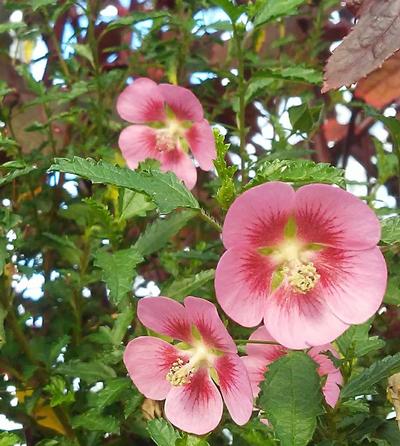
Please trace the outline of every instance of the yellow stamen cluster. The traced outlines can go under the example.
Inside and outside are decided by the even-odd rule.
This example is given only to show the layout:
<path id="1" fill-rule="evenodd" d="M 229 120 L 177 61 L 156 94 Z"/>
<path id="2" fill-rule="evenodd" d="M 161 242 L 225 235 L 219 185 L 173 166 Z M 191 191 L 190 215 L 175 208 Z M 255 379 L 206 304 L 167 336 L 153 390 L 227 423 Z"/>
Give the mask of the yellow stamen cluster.
<path id="1" fill-rule="evenodd" d="M 318 282 L 320 278 L 320 276 L 317 271 L 312 262 L 306 263 L 298 263 L 292 268 L 284 267 L 283 272 L 287 275 L 288 281 L 291 286 L 296 292 L 300 293 L 305 294 L 314 288 Z"/>
<path id="2" fill-rule="evenodd" d="M 168 381 L 174 386 L 181 386 L 190 383 L 192 377 L 195 370 L 187 362 L 186 365 L 181 358 L 177 358 L 179 359 L 173 363 L 169 371 L 166 376 L 167 381 Z"/>

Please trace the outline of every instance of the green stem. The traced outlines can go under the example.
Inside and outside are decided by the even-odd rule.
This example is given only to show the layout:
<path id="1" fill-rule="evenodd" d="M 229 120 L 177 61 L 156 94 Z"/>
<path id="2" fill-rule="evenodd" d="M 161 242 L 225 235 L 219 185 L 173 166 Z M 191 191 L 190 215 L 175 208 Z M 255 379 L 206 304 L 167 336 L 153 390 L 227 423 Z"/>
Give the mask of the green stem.
<path id="1" fill-rule="evenodd" d="M 201 218 L 208 223 L 215 229 L 219 232 L 222 232 L 222 228 L 220 224 L 203 209 L 200 209 L 198 214 L 200 217 Z"/>
<path id="2" fill-rule="evenodd" d="M 246 138 L 245 115 L 245 93 L 246 89 L 244 75 L 244 56 L 241 36 L 237 29 L 237 25 L 233 23 L 233 35 L 236 48 L 236 52 L 238 63 L 238 86 L 239 106 L 239 110 L 237 114 L 237 124 L 239 132 L 239 151 L 241 159 L 241 166 L 242 186 L 246 183 L 247 179 L 246 164 L 247 157 L 246 146 Z"/>

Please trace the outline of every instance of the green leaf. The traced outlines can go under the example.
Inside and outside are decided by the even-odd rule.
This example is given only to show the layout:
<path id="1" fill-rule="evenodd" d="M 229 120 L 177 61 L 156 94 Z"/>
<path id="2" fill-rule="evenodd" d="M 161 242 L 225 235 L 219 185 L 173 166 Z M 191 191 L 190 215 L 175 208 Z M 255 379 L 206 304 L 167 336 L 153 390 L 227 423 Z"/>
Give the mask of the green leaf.
<path id="1" fill-rule="evenodd" d="M 213 0 L 213 4 L 220 7 L 229 17 L 234 24 L 240 16 L 245 12 L 246 12 L 246 7 L 243 5 L 238 5 L 229 0 Z"/>
<path id="2" fill-rule="evenodd" d="M 190 295 L 199 289 L 204 285 L 214 279 L 215 273 L 215 269 L 209 269 L 196 274 L 192 277 L 177 280 L 173 282 L 166 288 L 165 295 L 177 300 L 182 301 L 186 296 Z"/>
<path id="3" fill-rule="evenodd" d="M 136 266 L 143 260 L 143 258 L 137 248 L 131 246 L 131 248 L 110 253 L 103 249 L 99 250 L 95 253 L 95 266 L 103 270 L 102 278 L 106 283 L 110 291 L 110 300 L 116 305 L 120 304 L 125 295 L 132 291 L 132 285 Z"/>
<path id="4" fill-rule="evenodd" d="M 6 341 L 6 336 L 4 326 L 4 322 L 7 315 L 7 312 L 1 304 L 0 305 L 0 351 Z"/>
<path id="5" fill-rule="evenodd" d="M 111 331 L 111 335 L 112 341 L 114 345 L 120 345 L 124 337 L 129 326 L 132 322 L 135 314 L 135 310 L 131 304 L 123 305 L 122 312 L 118 314 L 117 318 Z"/>
<path id="6" fill-rule="evenodd" d="M 78 377 L 80 378 L 89 384 L 110 378 L 114 378 L 116 375 L 115 371 L 110 367 L 102 362 L 96 360 L 88 362 L 84 362 L 79 360 L 72 360 L 66 363 L 61 364 L 55 369 L 56 373 L 70 377 Z"/>
<path id="7" fill-rule="evenodd" d="M 6 175 L 1 178 L 0 179 L 0 187 L 6 184 L 11 182 L 15 179 L 21 176 L 26 175 L 38 169 L 37 166 L 33 165 L 34 166 L 29 166 L 22 169 L 17 169 L 10 172 Z"/>
<path id="8" fill-rule="evenodd" d="M 31 0 L 32 7 L 33 11 L 35 11 L 40 8 L 46 6 L 48 6 L 54 4 L 54 1 L 52 0 Z"/>
<path id="9" fill-rule="evenodd" d="M 126 188 L 145 193 L 150 196 L 158 207 L 161 213 L 169 213 L 173 210 L 180 207 L 187 208 L 199 209 L 199 204 L 195 198 L 177 178 L 172 172 L 163 173 L 157 170 L 148 170 L 140 172 L 112 165 L 102 161 L 96 162 L 90 158 L 86 159 L 75 157 L 72 159 L 60 158 L 56 158 L 53 165 L 48 169 L 51 171 L 57 171 L 75 174 L 88 179 L 94 183 L 104 183 Z"/>
<path id="10" fill-rule="evenodd" d="M 6 262 L 7 256 L 8 258 L 7 243 L 8 243 L 6 237 L 0 236 L 0 277 L 3 273 Z"/>
<path id="11" fill-rule="evenodd" d="M 344 171 L 325 163 L 315 163 L 309 160 L 275 160 L 273 161 L 264 161 L 258 169 L 254 178 L 245 188 L 249 188 L 269 181 L 281 181 L 291 183 L 297 186 L 312 183 L 317 183 L 336 184 L 342 187 L 345 187 Z"/>
<path id="12" fill-rule="evenodd" d="M 90 394 L 89 397 L 90 406 L 94 407 L 98 410 L 101 411 L 106 407 L 110 405 L 119 400 L 124 400 L 128 393 L 133 391 L 130 379 L 126 378 L 122 378 L 118 377 L 110 380 L 107 380 L 103 389 L 98 392 Z"/>
<path id="13" fill-rule="evenodd" d="M 72 419 L 72 427 L 75 429 L 81 427 L 87 430 L 119 434 L 119 422 L 116 418 L 112 416 L 104 415 L 100 414 L 98 410 L 94 409 L 91 409 L 86 412 L 80 415 L 76 416 Z"/>
<path id="14" fill-rule="evenodd" d="M 89 45 L 87 44 L 76 44 L 75 43 L 74 48 L 77 54 L 84 58 L 88 60 L 92 66 L 93 68 L 95 65 L 92 52 Z"/>
<path id="15" fill-rule="evenodd" d="M 175 235 L 197 214 L 193 211 L 189 210 L 185 210 L 174 214 L 168 218 L 160 218 L 150 225 L 147 226 L 145 232 L 140 235 L 134 246 L 143 256 L 148 256 L 153 253 L 158 251 L 166 245 L 171 239 Z"/>
<path id="16" fill-rule="evenodd" d="M 120 220 L 127 220 L 133 217 L 139 216 L 140 217 L 145 217 L 148 211 L 152 210 L 156 207 L 146 195 L 132 191 L 128 189 L 122 189 L 122 200 L 120 212 Z"/>
<path id="17" fill-rule="evenodd" d="M 302 104 L 298 106 L 293 106 L 288 109 L 289 118 L 294 131 L 298 131 L 302 133 L 310 133 L 315 126 L 319 123 L 321 115 L 322 107 L 318 106 L 314 107 L 310 107 L 309 104 Z"/>
<path id="18" fill-rule="evenodd" d="M 7 432 L 1 432 L 0 435 L 0 446 L 14 446 L 22 441 L 21 440 L 16 434 L 15 434 Z"/>
<path id="19" fill-rule="evenodd" d="M 348 330 L 336 340 L 336 342 L 341 352 L 346 359 L 358 358 L 372 352 L 384 348 L 385 342 L 377 337 L 369 337 L 369 332 L 372 325 L 368 322 L 363 324 L 351 326 Z"/>
<path id="20" fill-rule="evenodd" d="M 209 446 L 209 444 L 205 439 L 192 435 L 187 434 L 184 438 L 178 439 L 176 441 L 175 446 Z"/>
<path id="21" fill-rule="evenodd" d="M 174 445 L 177 439 L 181 438 L 180 434 L 173 428 L 173 426 L 164 419 L 160 418 L 155 419 L 151 420 L 147 423 L 147 431 L 149 432 L 150 436 L 157 446 L 170 446 Z"/>
<path id="22" fill-rule="evenodd" d="M 170 18 L 170 13 L 166 11 L 147 11 L 143 12 L 139 11 L 134 11 L 123 17 L 109 23 L 106 30 L 109 30 L 125 26 L 130 26 L 137 23 L 147 20 L 152 19 L 154 20 L 162 18 Z"/>
<path id="23" fill-rule="evenodd" d="M 10 22 L 6 23 L 1 23 L 0 26 L 0 34 L 11 31 L 16 31 L 18 30 L 26 27 L 26 24 L 22 22 Z"/>
<path id="24" fill-rule="evenodd" d="M 259 401 L 260 406 L 266 413 L 268 419 L 274 428 L 282 446 L 306 446 L 312 437 L 316 426 L 316 417 L 322 413 L 322 396 L 320 386 L 320 379 L 316 370 L 316 364 L 305 352 L 289 352 L 288 354 L 271 364 L 265 376 L 265 380 L 261 385 L 262 392 Z"/>
<path id="25" fill-rule="evenodd" d="M 295 14 L 299 6 L 305 2 L 305 0 L 267 0 L 263 1 L 259 11 L 255 18 L 254 25 L 258 26 L 265 23 L 276 20 L 280 18 Z"/>
<path id="26" fill-rule="evenodd" d="M 392 356 L 388 356 L 383 359 L 376 362 L 348 382 L 343 388 L 341 394 L 341 398 L 344 399 L 361 395 L 374 393 L 375 385 L 395 373 L 400 372 L 400 352 Z"/>
<path id="27" fill-rule="evenodd" d="M 124 401 L 124 416 L 126 420 L 130 415 L 131 415 L 138 410 L 142 403 L 144 398 L 140 393 L 133 391 L 132 390 L 126 397 Z"/>
<path id="28" fill-rule="evenodd" d="M 223 135 L 215 128 L 214 133 L 216 143 L 217 157 L 214 163 L 219 179 L 220 185 L 216 195 L 216 198 L 218 202 L 223 209 L 227 209 L 236 197 L 236 187 L 233 178 L 237 170 L 237 166 L 227 166 L 225 158 L 229 150 L 230 144 L 225 144 Z"/>
<path id="29" fill-rule="evenodd" d="M 393 217 L 387 218 L 381 221 L 381 241 L 387 244 L 394 244 L 400 242 L 400 217 Z"/>
<path id="30" fill-rule="evenodd" d="M 44 387 L 44 390 L 48 392 L 51 397 L 50 402 L 51 408 L 62 404 L 69 404 L 75 401 L 74 393 L 67 389 L 65 381 L 59 376 L 54 376 L 50 378 L 50 383 Z"/>

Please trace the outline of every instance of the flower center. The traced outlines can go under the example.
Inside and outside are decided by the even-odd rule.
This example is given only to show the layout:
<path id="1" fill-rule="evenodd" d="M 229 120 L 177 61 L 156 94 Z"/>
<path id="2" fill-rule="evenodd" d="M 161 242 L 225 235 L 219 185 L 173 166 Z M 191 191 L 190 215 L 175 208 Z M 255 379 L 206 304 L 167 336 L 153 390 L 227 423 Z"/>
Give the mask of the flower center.
<path id="1" fill-rule="evenodd" d="M 169 151 L 173 150 L 178 146 L 179 140 L 182 136 L 182 129 L 180 124 L 176 120 L 172 119 L 167 121 L 164 128 L 157 129 L 156 134 L 156 148 L 161 152 Z"/>
<path id="2" fill-rule="evenodd" d="M 283 267 L 283 272 L 286 276 L 293 290 L 299 293 L 305 294 L 310 291 L 315 287 L 319 280 L 320 276 L 317 271 L 312 262 L 303 263 L 298 262 L 294 266 L 290 267 L 286 266 Z"/>
<path id="3" fill-rule="evenodd" d="M 166 376 L 167 381 L 174 386 L 180 386 L 189 384 L 194 373 L 202 366 L 209 367 L 213 359 L 213 355 L 203 343 L 200 343 L 187 353 L 191 354 L 190 360 L 185 363 L 184 359 L 179 358 L 174 362 Z"/>

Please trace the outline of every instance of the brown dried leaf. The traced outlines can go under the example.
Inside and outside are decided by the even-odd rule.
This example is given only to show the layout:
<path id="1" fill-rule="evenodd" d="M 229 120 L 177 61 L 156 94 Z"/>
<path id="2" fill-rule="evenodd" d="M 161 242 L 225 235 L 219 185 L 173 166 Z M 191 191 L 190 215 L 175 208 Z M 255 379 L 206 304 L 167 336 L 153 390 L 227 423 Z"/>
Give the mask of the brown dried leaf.
<path id="1" fill-rule="evenodd" d="M 400 96 L 400 50 L 394 54 L 394 55 L 384 62 L 381 68 L 379 68 L 371 73 L 364 79 L 360 80 L 355 91 L 355 96 L 360 99 L 362 99 L 367 103 L 377 108 L 381 108 L 399 98 Z"/>
<path id="2" fill-rule="evenodd" d="M 365 0 L 360 10 L 360 18 L 352 30 L 330 57 L 325 68 L 325 80 L 322 92 L 326 92 L 330 90 L 354 83 L 382 65 L 384 61 L 400 48 L 400 0 Z"/>

